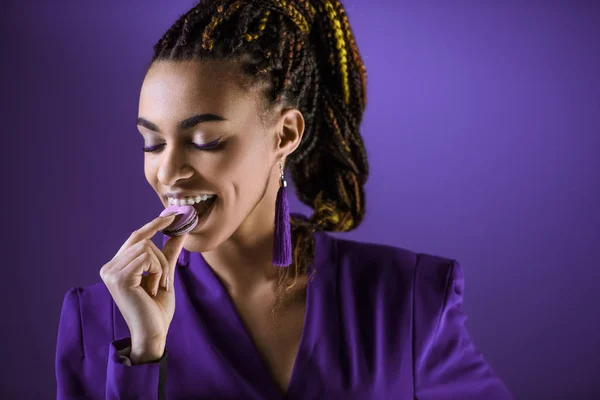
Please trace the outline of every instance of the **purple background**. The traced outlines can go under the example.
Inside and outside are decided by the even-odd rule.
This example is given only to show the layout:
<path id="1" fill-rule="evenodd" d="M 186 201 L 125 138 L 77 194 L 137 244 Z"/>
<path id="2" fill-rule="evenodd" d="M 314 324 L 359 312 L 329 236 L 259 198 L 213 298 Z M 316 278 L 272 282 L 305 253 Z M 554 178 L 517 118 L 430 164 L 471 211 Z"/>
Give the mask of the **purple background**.
<path id="1" fill-rule="evenodd" d="M 598 334 L 600 327 L 599 294 L 600 166 L 598 155 L 600 148 L 600 9 L 597 2 L 488 1 L 426 2 L 353 0 L 345 2 L 368 72 L 368 103 L 362 131 L 370 159 L 371 175 L 367 185 L 367 217 L 360 228 L 344 237 L 388 244 L 458 259 L 466 275 L 465 308 L 469 315 L 467 324 L 477 346 L 519 399 L 575 399 L 600 398 Z M 2 156 L 5 218 L 13 229 L 4 231 L 2 303 L 5 316 L 2 323 L 2 399 L 49 399 L 55 396 L 54 358 L 58 319 L 63 297 L 69 287 L 100 282 L 99 268 L 110 260 L 131 232 L 159 214 L 162 204 L 144 178 L 142 140 L 135 126 L 142 74 L 157 39 L 194 1 L 19 1 L 3 1 L 0 11 L 3 43 L 1 88 L 3 137 Z M 307 211 L 295 201 L 292 205 L 296 211 Z"/>

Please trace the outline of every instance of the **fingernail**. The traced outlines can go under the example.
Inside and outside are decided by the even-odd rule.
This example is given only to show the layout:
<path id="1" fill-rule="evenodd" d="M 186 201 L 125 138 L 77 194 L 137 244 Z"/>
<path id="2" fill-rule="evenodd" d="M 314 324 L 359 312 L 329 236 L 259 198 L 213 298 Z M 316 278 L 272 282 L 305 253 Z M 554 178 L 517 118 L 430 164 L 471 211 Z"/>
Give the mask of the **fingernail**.
<path id="1" fill-rule="evenodd" d="M 167 276 L 166 281 L 166 290 L 169 291 L 169 276 Z"/>

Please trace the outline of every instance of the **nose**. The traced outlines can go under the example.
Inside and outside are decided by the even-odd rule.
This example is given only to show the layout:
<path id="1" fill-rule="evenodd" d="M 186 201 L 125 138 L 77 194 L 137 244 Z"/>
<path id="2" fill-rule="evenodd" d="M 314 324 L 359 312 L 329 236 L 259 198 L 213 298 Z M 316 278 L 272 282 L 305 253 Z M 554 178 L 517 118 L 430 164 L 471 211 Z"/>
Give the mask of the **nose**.
<path id="1" fill-rule="evenodd" d="M 157 175 L 158 180 L 166 187 L 172 187 L 179 180 L 188 178 L 193 175 L 193 168 L 189 165 L 189 161 L 187 153 L 182 147 L 177 147 L 177 145 L 168 145 L 163 148 L 158 161 L 159 165 Z"/>

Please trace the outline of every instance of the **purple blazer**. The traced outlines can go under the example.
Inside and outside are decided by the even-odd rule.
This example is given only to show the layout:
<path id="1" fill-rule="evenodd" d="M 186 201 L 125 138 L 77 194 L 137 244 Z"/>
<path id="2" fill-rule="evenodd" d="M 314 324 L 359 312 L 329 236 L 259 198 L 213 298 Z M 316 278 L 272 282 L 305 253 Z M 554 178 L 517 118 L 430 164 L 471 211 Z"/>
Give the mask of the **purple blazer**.
<path id="1" fill-rule="evenodd" d="M 283 396 L 274 383 L 234 308 L 230 297 L 200 253 L 186 252 L 185 263 L 178 265 L 175 278 L 176 308 L 162 359 L 154 363 L 128 366 L 118 354 L 130 345 L 128 327 L 103 282 L 84 287 L 72 287 L 65 295 L 59 323 L 55 362 L 58 399 L 245 399 L 268 400 L 283 399 L 508 400 L 514 397 L 474 345 L 465 326 L 466 315 L 462 309 L 463 289 L 463 271 L 457 261 L 395 247 L 340 239 L 317 231 L 315 260 L 311 268 L 316 274 L 308 286 L 305 323 L 288 391 Z"/>

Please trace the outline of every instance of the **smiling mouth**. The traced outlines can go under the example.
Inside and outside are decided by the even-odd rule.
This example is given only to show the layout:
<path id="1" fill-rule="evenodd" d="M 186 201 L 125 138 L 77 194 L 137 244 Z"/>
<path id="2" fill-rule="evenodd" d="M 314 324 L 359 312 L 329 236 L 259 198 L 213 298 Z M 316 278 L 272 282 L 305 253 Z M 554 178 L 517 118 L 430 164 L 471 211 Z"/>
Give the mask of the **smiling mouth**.
<path id="1" fill-rule="evenodd" d="M 214 197 L 208 200 L 193 204 L 193 206 L 197 213 L 199 218 L 200 218 L 212 207 L 216 200 L 218 196 L 215 195 Z"/>

